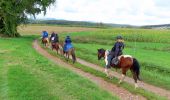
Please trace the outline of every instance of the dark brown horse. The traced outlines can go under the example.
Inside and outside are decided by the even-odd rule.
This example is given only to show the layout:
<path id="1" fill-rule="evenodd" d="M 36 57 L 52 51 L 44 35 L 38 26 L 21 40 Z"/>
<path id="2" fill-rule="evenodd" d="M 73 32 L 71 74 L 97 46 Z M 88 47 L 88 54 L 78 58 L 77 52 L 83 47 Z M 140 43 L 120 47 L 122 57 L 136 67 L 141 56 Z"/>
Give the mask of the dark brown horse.
<path id="1" fill-rule="evenodd" d="M 137 80 L 141 80 L 139 78 L 140 70 L 140 66 L 137 60 L 131 56 L 129 55 L 122 55 L 118 57 L 119 61 L 118 65 L 115 66 L 114 64 L 110 63 L 110 66 L 114 68 L 118 68 L 122 70 L 122 77 L 119 82 L 119 84 L 123 81 L 126 75 L 126 72 L 130 69 L 132 73 L 135 83 L 135 88 L 139 87 L 138 86 L 137 84 Z M 98 60 L 101 60 L 99 59 L 104 58 L 105 60 L 106 66 L 108 63 L 108 58 L 110 53 L 109 50 L 99 49 L 98 50 Z M 107 75 L 107 77 L 111 77 L 109 72 L 110 70 L 109 68 L 105 68 L 105 71 Z"/>
<path id="2" fill-rule="evenodd" d="M 63 42 L 61 43 L 60 44 L 62 48 L 63 53 L 61 53 L 65 56 L 66 56 L 68 62 L 69 58 L 70 54 L 72 57 L 73 65 L 76 61 L 75 49 L 74 48 L 70 48 L 66 53 L 63 48 L 64 48 L 64 43 Z"/>
<path id="3" fill-rule="evenodd" d="M 42 43 L 46 48 L 48 45 L 48 38 L 42 38 Z"/>

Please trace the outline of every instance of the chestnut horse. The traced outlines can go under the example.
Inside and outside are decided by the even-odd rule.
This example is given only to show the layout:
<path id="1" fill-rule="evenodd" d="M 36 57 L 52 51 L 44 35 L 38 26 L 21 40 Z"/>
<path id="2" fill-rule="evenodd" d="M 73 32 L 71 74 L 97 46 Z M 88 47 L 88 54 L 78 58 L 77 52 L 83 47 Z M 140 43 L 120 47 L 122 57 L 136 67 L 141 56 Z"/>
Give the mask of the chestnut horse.
<path id="1" fill-rule="evenodd" d="M 118 65 L 115 66 L 114 63 L 113 65 L 111 60 L 110 66 L 114 68 L 118 68 L 122 70 L 122 76 L 119 82 L 119 84 L 123 81 L 126 75 L 126 73 L 128 70 L 129 69 L 131 70 L 133 77 L 133 78 L 135 82 L 135 88 L 136 88 L 138 87 L 137 82 L 137 80 L 140 80 L 139 76 L 140 72 L 140 66 L 137 60 L 131 56 L 129 55 L 122 55 L 118 57 L 119 61 Z M 98 60 L 101 60 L 99 59 L 104 58 L 105 60 L 106 66 L 108 63 L 108 59 L 107 61 L 108 57 L 108 54 L 109 56 L 110 52 L 109 50 L 99 49 L 98 50 Z M 107 75 L 107 77 L 111 77 L 109 73 L 110 69 L 109 68 L 105 68 L 105 72 Z"/>
<path id="2" fill-rule="evenodd" d="M 62 53 L 65 57 L 65 54 L 68 62 L 69 58 L 70 54 L 72 57 L 73 65 L 76 61 L 75 50 L 74 48 L 70 48 L 67 52 L 65 51 L 64 50 L 64 42 L 61 42 L 60 44 L 62 48 L 63 53 Z"/>
<path id="3" fill-rule="evenodd" d="M 46 48 L 48 45 L 48 40 L 47 39 L 49 38 L 42 38 L 42 43 Z"/>

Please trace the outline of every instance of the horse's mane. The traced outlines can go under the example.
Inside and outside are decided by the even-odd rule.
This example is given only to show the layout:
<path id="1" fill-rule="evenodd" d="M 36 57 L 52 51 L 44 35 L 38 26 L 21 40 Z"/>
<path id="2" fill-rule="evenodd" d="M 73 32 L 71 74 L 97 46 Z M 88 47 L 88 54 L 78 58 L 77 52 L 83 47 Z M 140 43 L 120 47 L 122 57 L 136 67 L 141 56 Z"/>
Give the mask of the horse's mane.
<path id="1" fill-rule="evenodd" d="M 110 50 L 106 49 L 108 50 L 105 50 L 105 54 L 108 55 L 110 54 Z"/>

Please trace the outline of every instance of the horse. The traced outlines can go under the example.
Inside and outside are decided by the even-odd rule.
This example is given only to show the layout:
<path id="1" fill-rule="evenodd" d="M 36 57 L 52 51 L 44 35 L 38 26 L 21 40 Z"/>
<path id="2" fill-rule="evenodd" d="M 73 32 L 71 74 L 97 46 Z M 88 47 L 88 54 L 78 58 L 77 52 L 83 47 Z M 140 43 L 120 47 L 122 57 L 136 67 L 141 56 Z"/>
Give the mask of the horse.
<path id="1" fill-rule="evenodd" d="M 120 78 L 119 85 L 122 81 L 123 82 L 124 79 L 126 75 L 126 72 L 130 69 L 133 76 L 133 77 L 135 84 L 135 89 L 138 87 L 137 80 L 141 81 L 140 80 L 139 76 L 140 72 L 140 67 L 139 63 L 137 59 L 132 57 L 133 56 L 127 55 L 122 55 L 118 57 L 119 61 L 118 65 L 113 65 L 115 64 L 110 63 L 110 67 L 114 68 L 118 68 L 122 70 L 122 77 Z M 102 49 L 98 49 L 98 53 L 97 57 L 98 55 L 98 60 L 101 60 L 99 59 L 104 58 L 106 66 L 108 63 L 108 59 L 107 61 L 108 57 L 108 54 L 109 56 L 110 52 L 109 50 L 105 50 L 101 48 Z M 110 68 L 105 68 L 105 72 L 108 78 L 109 76 L 111 79 L 111 76 L 109 72 L 110 70 Z"/>
<path id="2" fill-rule="evenodd" d="M 46 48 L 48 45 L 48 40 L 47 39 L 49 38 L 42 38 L 42 43 Z"/>
<path id="3" fill-rule="evenodd" d="M 57 51 L 57 55 L 59 50 L 60 50 L 60 46 L 59 43 L 52 43 L 51 41 L 51 46 L 52 50 L 56 50 Z M 60 52 L 61 54 L 61 51 Z"/>
<path id="4" fill-rule="evenodd" d="M 63 53 L 62 51 L 63 57 L 64 55 L 67 59 L 68 62 L 69 59 L 70 54 L 72 57 L 73 65 L 76 61 L 76 58 L 75 51 L 74 47 L 70 48 L 68 51 L 64 51 L 64 43 L 63 42 L 61 43 L 60 44 L 62 48 Z"/>

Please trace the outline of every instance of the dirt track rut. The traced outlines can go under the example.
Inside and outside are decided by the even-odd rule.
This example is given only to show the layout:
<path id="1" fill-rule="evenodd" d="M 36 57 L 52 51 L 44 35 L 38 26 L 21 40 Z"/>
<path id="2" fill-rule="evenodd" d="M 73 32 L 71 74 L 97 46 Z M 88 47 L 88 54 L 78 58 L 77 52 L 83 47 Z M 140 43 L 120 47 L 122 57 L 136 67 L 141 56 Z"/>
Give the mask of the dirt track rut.
<path id="1" fill-rule="evenodd" d="M 166 97 L 170 100 L 170 91 L 157 87 L 143 82 L 138 82 L 139 87 L 140 87 L 144 89 L 159 95 L 162 96 Z M 79 62 L 79 63 L 84 65 L 87 66 L 88 66 L 94 69 L 99 71 L 104 72 L 104 68 L 103 68 L 100 66 L 90 63 L 79 58 L 77 58 L 77 62 Z M 134 80 L 132 78 L 126 77 L 124 81 L 125 81 L 130 84 L 134 84 Z M 122 75 L 116 72 L 111 71 L 111 74 L 115 77 L 119 78 L 119 80 L 121 76 Z"/>
<path id="2" fill-rule="evenodd" d="M 36 39 L 33 43 L 33 46 L 36 50 L 38 52 L 42 55 L 46 57 L 51 60 L 57 64 L 62 66 L 73 71 L 74 72 L 84 77 L 88 78 L 88 79 L 96 84 L 103 89 L 109 92 L 113 95 L 119 96 L 118 97 L 122 100 L 145 100 L 147 99 L 143 97 L 138 95 L 135 95 L 126 90 L 121 87 L 118 87 L 118 86 L 108 82 L 103 79 L 99 77 L 97 77 L 89 73 L 85 72 L 80 69 L 76 68 L 75 67 L 71 65 L 66 63 L 60 59 L 52 55 L 51 55 L 45 50 L 39 46 L 37 41 Z M 83 61 L 79 59 L 78 59 L 78 61 Z"/>

